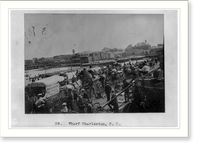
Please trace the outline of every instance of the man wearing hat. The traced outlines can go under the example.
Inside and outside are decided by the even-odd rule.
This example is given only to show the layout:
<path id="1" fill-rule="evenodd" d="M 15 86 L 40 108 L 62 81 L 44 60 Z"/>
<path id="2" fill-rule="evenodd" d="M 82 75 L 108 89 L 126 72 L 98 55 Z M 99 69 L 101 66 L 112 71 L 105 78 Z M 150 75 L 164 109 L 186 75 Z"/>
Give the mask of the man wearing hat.
<path id="1" fill-rule="evenodd" d="M 36 113 L 46 113 L 46 110 L 45 101 L 43 97 L 43 94 L 41 93 L 39 94 L 38 95 L 38 99 L 35 103 L 36 109 Z"/>
<path id="2" fill-rule="evenodd" d="M 112 90 L 111 93 L 111 101 L 109 105 L 108 106 L 112 105 L 113 107 L 113 109 L 111 109 L 115 112 L 113 113 L 119 113 L 119 110 L 118 101 L 114 90 Z"/>
<path id="3" fill-rule="evenodd" d="M 140 72 L 144 75 L 148 73 L 150 69 L 148 65 L 147 67 L 147 62 L 144 62 L 143 68 L 139 70 L 141 71 Z"/>
<path id="4" fill-rule="evenodd" d="M 85 108 L 85 104 L 82 97 L 80 95 L 77 103 L 77 105 L 79 109 L 79 113 L 85 113 L 84 108 Z"/>
<path id="5" fill-rule="evenodd" d="M 105 85 L 104 83 L 105 81 L 105 76 L 102 74 L 101 73 L 99 80 L 101 82 L 103 89 Z"/>
<path id="6" fill-rule="evenodd" d="M 81 92 L 81 96 L 79 96 L 79 99 L 77 105 L 78 103 L 79 113 L 85 113 L 86 111 L 85 112 L 86 105 L 89 100 L 89 98 L 86 92 L 85 93 L 85 89 L 82 89 Z"/>
<path id="7" fill-rule="evenodd" d="M 85 90 L 86 89 L 82 89 L 81 91 L 82 97 L 85 101 L 89 101 L 89 97 Z"/>
<path id="8" fill-rule="evenodd" d="M 109 85 L 106 81 L 105 89 L 106 97 L 107 97 L 107 101 L 111 100 L 110 99 L 110 94 L 112 89 L 110 85 L 109 87 Z"/>
<path id="9" fill-rule="evenodd" d="M 73 97 L 72 88 L 68 88 L 68 92 L 66 100 L 68 101 L 66 101 L 67 103 L 67 108 L 70 110 L 68 111 L 73 110 L 73 102 L 72 104 L 73 101 Z"/>
<path id="10" fill-rule="evenodd" d="M 124 79 L 123 82 L 123 89 L 125 89 L 124 95 L 125 101 L 126 102 L 128 102 L 129 98 L 129 89 L 127 87 L 131 84 L 128 83 L 126 79 Z"/>

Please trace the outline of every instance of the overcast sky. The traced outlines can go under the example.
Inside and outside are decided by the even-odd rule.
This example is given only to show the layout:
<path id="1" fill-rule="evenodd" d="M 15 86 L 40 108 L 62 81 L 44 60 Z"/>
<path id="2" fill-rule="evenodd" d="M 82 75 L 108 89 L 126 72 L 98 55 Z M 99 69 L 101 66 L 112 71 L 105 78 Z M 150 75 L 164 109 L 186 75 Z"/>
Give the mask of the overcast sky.
<path id="1" fill-rule="evenodd" d="M 163 42 L 164 28 L 164 15 L 158 14 L 94 14 L 25 14 L 25 59 L 31 59 L 35 57 L 39 58 L 42 57 L 51 57 L 56 55 L 67 54 L 72 54 L 72 49 L 74 48 L 76 52 L 91 51 L 101 51 L 104 47 L 113 48 L 120 48 L 124 49 L 130 44 L 134 45 L 139 42 L 147 41 L 151 46 L 156 45 Z"/>

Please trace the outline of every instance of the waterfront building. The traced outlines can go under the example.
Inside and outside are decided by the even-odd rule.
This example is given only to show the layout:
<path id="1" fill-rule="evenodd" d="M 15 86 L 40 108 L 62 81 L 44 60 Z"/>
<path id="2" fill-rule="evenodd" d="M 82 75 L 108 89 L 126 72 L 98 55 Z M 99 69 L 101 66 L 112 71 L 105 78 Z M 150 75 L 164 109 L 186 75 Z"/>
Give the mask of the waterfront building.
<path id="1" fill-rule="evenodd" d="M 33 61 L 31 60 L 25 60 L 25 70 L 30 69 L 33 65 Z"/>
<path id="2" fill-rule="evenodd" d="M 157 46 L 152 46 L 150 49 L 150 55 L 158 55 L 159 53 L 163 53 L 164 52 L 163 49 L 164 51 L 163 44 L 157 44 Z"/>
<path id="3" fill-rule="evenodd" d="M 33 58 L 32 60 L 33 64 L 39 63 L 38 62 L 38 58 Z"/>
<path id="4" fill-rule="evenodd" d="M 92 54 L 89 52 L 84 52 L 80 54 L 80 63 L 82 64 L 87 63 L 91 63 L 92 61 Z"/>
<path id="5" fill-rule="evenodd" d="M 133 44 L 128 45 L 124 52 L 125 53 L 130 56 L 133 55 L 144 55 L 148 54 L 151 47 L 151 45 L 147 43 L 146 39 L 145 42 L 140 42 L 138 43 L 134 46 L 131 45 Z"/>
<path id="6" fill-rule="evenodd" d="M 101 60 L 106 60 L 110 59 L 110 53 L 101 51 L 100 53 L 101 55 Z"/>
<path id="7" fill-rule="evenodd" d="M 92 52 L 92 61 L 98 61 L 102 60 L 101 56 L 101 52 L 99 51 L 95 51 L 97 52 Z"/>
<path id="8" fill-rule="evenodd" d="M 81 54 L 77 53 L 73 55 L 72 56 L 72 63 L 76 64 L 80 64 L 80 55 Z"/>

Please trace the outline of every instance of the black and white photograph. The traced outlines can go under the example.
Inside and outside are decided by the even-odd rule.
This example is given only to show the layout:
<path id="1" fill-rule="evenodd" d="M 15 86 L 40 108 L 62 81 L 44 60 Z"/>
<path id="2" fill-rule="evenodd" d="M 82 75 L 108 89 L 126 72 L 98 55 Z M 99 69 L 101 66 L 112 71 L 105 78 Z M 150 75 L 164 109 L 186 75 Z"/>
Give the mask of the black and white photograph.
<path id="1" fill-rule="evenodd" d="M 11 18 L 11 82 L 10 111 L 11 127 L 110 127 L 178 127 L 178 102 L 177 82 L 178 30 L 177 26 L 178 16 L 178 10 L 67 10 L 48 10 L 10 10 Z"/>
<path id="2" fill-rule="evenodd" d="M 55 2 L 22 2 L 2 3 L 1 17 L 4 18 L 1 43 L 5 50 L 1 52 L 2 80 L 1 103 L 2 119 L 1 132 L 4 136 L 57 137 L 188 137 L 188 35 L 188 6 L 186 1 L 179 2 L 175 1 L 162 2 L 156 1 L 137 2 L 133 1 L 106 2 L 102 1 L 96 2 L 71 2 Z"/>
<path id="3" fill-rule="evenodd" d="M 165 45 L 164 22 L 164 14 L 141 13 L 133 14 L 113 14 L 77 13 L 44 13 L 25 13 L 24 16 L 24 114 L 29 114 L 33 115 L 40 114 L 74 114 L 78 115 L 89 114 L 114 114 L 140 113 L 144 114 L 149 113 L 165 113 Z"/>

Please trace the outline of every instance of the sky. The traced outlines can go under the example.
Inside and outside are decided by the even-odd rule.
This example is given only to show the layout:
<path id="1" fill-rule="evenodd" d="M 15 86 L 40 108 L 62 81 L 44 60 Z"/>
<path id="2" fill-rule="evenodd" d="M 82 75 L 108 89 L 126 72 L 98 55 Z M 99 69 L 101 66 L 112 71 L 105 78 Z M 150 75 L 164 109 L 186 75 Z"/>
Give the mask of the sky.
<path id="1" fill-rule="evenodd" d="M 25 36 L 25 59 L 39 58 L 44 57 L 52 57 L 56 55 L 72 54 L 72 49 L 75 49 L 75 52 L 92 51 L 101 51 L 104 47 L 113 48 L 120 48 L 125 49 L 128 45 L 132 44 L 133 46 L 139 42 L 143 42 L 146 40 L 149 44 L 153 46 L 163 42 L 164 30 L 164 15 L 160 14 L 25 14 L 24 18 Z"/>

